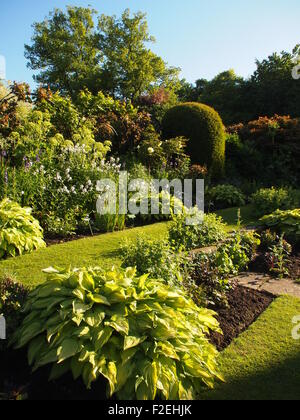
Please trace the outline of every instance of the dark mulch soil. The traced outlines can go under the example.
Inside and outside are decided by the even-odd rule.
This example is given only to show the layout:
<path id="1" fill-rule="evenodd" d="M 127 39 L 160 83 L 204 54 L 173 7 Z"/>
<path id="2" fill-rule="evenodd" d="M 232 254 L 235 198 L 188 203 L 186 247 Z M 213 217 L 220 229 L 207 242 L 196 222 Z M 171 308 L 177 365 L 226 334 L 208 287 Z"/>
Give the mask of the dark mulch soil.
<path id="1" fill-rule="evenodd" d="M 224 309 L 216 310 L 222 331 L 223 331 L 223 335 L 216 333 L 211 333 L 211 341 L 218 349 L 220 352 L 230 345 L 229 344 L 243 332 L 248 329 L 249 326 L 256 321 L 259 316 L 267 309 L 274 299 L 274 296 L 268 293 L 254 290 L 240 286 L 235 286 L 228 294 L 229 307 Z"/>
<path id="2" fill-rule="evenodd" d="M 291 257 L 291 261 L 289 266 L 290 276 L 295 280 L 299 280 L 300 282 L 300 252 L 297 252 L 296 254 Z"/>
<path id="3" fill-rule="evenodd" d="M 69 237 L 63 237 L 49 238 L 45 238 L 45 241 L 48 247 L 49 246 L 65 243 L 74 241 L 86 238 L 93 236 L 91 234 L 89 235 L 76 235 Z"/>
<path id="4" fill-rule="evenodd" d="M 263 253 L 260 253 L 256 255 L 255 259 L 251 262 L 249 266 L 249 272 L 270 274 L 265 258 Z M 297 251 L 293 253 L 290 257 L 289 270 L 289 277 L 295 280 L 300 280 L 300 251 L 297 250 Z"/>

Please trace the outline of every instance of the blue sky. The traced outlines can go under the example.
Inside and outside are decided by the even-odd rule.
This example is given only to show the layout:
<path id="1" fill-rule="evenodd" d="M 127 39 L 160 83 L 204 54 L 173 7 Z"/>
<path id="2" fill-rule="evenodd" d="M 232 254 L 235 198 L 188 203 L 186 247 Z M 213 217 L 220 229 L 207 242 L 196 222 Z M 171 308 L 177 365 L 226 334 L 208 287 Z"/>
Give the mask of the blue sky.
<path id="1" fill-rule="evenodd" d="M 210 79 L 220 72 L 232 68 L 239 74 L 245 77 L 249 76 L 255 68 L 255 58 L 262 59 L 275 51 L 290 50 L 300 42 L 299 20 L 300 14 L 300 0 L 133 0 L 91 0 L 87 1 L 63 0 L 2 0 L 0 7 L 0 55 L 5 56 L 7 65 L 7 79 L 12 80 L 32 82 L 32 72 L 26 68 L 26 61 L 24 57 L 24 44 L 29 43 L 32 33 L 31 23 L 45 19 L 43 18 L 55 7 L 62 8 L 66 5 L 86 6 L 91 5 L 101 13 L 120 15 L 127 6 L 133 11 L 141 10 L 147 13 L 150 31 L 156 38 L 157 42 L 153 49 L 171 65 L 182 68 L 182 76 L 191 82 L 203 77 Z"/>

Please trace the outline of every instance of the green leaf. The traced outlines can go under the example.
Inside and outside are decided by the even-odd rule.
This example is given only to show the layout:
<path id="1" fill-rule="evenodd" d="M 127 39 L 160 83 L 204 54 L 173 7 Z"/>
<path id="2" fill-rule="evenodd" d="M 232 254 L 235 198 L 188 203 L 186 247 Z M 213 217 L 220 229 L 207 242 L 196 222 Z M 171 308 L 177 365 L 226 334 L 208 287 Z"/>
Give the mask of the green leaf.
<path id="1" fill-rule="evenodd" d="M 103 296 L 96 294 L 89 293 L 87 296 L 89 300 L 98 304 L 102 304 L 107 306 L 111 306 L 110 302 L 108 300 L 105 296 Z"/>
<path id="2" fill-rule="evenodd" d="M 126 336 L 124 340 L 124 350 L 127 350 L 135 347 L 144 342 L 147 338 L 148 337 L 140 337 L 130 336 Z"/>
<path id="3" fill-rule="evenodd" d="M 52 381 L 56 380 L 60 378 L 67 373 L 70 369 L 70 361 L 68 360 L 60 364 L 54 364 L 52 367 L 50 375 L 49 380 Z"/>
<path id="4" fill-rule="evenodd" d="M 65 339 L 57 350 L 58 362 L 59 364 L 72 357 L 81 351 L 82 348 L 78 341 L 79 340 L 71 339 Z"/>
<path id="5" fill-rule="evenodd" d="M 105 322 L 105 326 L 109 326 L 116 330 L 116 331 L 125 335 L 128 335 L 129 333 L 129 323 L 127 319 L 116 315 L 114 315 L 109 322 Z"/>
<path id="6" fill-rule="evenodd" d="M 114 330 L 108 326 L 105 326 L 103 330 L 100 331 L 97 335 L 95 342 L 95 349 L 97 353 L 109 340 Z"/>

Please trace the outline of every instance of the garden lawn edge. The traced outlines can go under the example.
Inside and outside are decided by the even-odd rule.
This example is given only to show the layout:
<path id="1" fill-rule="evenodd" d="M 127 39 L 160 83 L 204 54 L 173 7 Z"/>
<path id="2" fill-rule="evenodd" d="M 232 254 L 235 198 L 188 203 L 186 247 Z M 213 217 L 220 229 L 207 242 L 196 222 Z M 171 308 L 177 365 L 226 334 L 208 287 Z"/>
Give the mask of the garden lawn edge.
<path id="1" fill-rule="evenodd" d="M 277 298 L 249 329 L 239 336 L 220 356 L 219 360 L 222 373 L 225 379 L 225 384 L 218 384 L 214 390 L 205 394 L 201 398 L 212 400 L 300 400 L 300 340 L 295 340 L 292 336 L 292 331 L 296 326 L 293 322 L 293 318 L 300 315 L 300 299 L 288 296 L 282 296 Z"/>

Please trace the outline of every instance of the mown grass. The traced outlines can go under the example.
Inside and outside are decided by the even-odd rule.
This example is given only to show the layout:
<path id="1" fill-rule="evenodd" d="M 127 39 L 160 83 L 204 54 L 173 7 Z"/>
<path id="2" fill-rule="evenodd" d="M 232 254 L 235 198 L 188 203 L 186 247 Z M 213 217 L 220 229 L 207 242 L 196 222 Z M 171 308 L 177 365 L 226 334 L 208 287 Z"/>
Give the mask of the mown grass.
<path id="1" fill-rule="evenodd" d="M 124 231 L 105 234 L 56 245 L 36 251 L 30 254 L 7 260 L 0 262 L 0 278 L 7 273 L 14 274 L 18 281 L 29 286 L 33 286 L 42 283 L 45 279 L 45 275 L 42 270 L 51 266 L 63 267 L 68 266 L 76 267 L 87 266 L 100 266 L 105 268 L 120 264 L 119 251 L 120 245 L 127 240 L 133 240 L 141 235 L 154 238 L 158 238 L 166 236 L 168 223 L 160 223 L 147 226 L 126 230 Z"/>
<path id="2" fill-rule="evenodd" d="M 225 378 L 226 382 L 217 386 L 216 389 L 206 394 L 204 399 L 217 400 L 300 400 L 300 341 L 292 339 L 292 330 L 295 326 L 292 322 L 293 317 L 300 315 L 300 300 L 292 297 L 283 296 L 275 300 L 265 313 L 244 333 L 227 348 L 220 356 L 221 370 Z"/>
<path id="3" fill-rule="evenodd" d="M 222 210 L 215 212 L 220 216 L 221 216 L 228 226 L 228 230 L 234 230 L 236 227 L 238 219 L 238 212 L 239 208 L 231 208 L 223 210 Z M 254 216 L 254 212 L 253 205 L 248 205 L 246 206 L 241 208 L 241 223 L 243 227 L 249 226 L 249 227 L 258 225 L 258 221 L 256 217 Z"/>
<path id="4" fill-rule="evenodd" d="M 52 266 L 64 267 L 69 265 L 73 267 L 88 266 L 95 266 L 99 265 L 104 268 L 120 264 L 119 253 L 120 244 L 127 240 L 132 240 L 141 235 L 158 239 L 167 236 L 168 222 L 164 222 L 143 227 L 125 230 L 126 231 L 105 234 L 53 246 L 35 252 L 31 254 L 0 262 L 0 278 L 7 273 L 13 274 L 18 280 L 24 284 L 31 286 L 37 285 L 44 281 L 45 276 L 42 272 L 43 269 Z M 221 216 L 228 225 L 228 231 L 233 230 L 236 226 L 238 209 L 234 208 L 216 212 Z M 248 224 L 250 218 L 251 211 L 248 207 L 242 208 L 242 217 L 244 225 Z"/>

